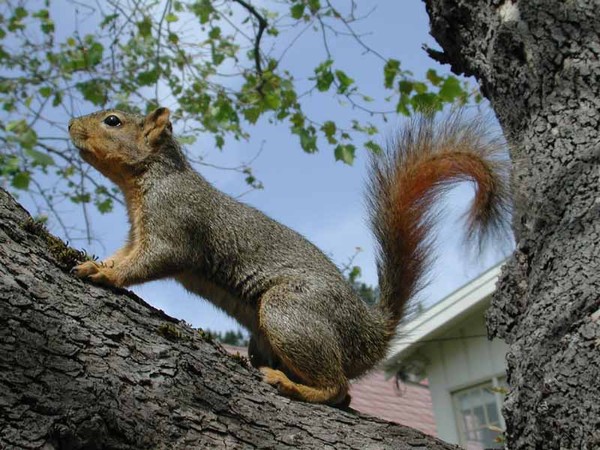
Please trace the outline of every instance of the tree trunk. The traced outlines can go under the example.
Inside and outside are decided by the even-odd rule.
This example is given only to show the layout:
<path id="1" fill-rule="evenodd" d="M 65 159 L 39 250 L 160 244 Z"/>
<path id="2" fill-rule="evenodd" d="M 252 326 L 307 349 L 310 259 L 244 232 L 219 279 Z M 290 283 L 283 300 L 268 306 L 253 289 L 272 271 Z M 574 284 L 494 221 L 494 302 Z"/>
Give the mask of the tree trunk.
<path id="1" fill-rule="evenodd" d="M 89 449 L 214 448 L 397 449 L 445 449 L 456 448 L 412 429 L 348 411 L 291 401 L 276 394 L 241 357 L 231 357 L 218 345 L 210 342 L 199 332 L 153 308 L 128 291 L 106 289 L 87 284 L 69 275 L 68 270 L 80 255 L 46 232 L 4 191 L 0 189 L 0 449 Z"/>
<path id="2" fill-rule="evenodd" d="M 600 156 L 600 3 L 590 0 L 486 0 L 426 0 L 434 35 L 444 52 L 429 51 L 435 59 L 449 63 L 455 72 L 475 76 L 495 111 L 508 141 L 513 165 L 514 216 L 512 220 L 518 247 L 504 270 L 487 317 L 490 336 L 499 336 L 509 343 L 508 372 L 511 389 L 503 410 L 507 425 L 507 444 L 510 449 L 585 449 L 600 448 Z"/>

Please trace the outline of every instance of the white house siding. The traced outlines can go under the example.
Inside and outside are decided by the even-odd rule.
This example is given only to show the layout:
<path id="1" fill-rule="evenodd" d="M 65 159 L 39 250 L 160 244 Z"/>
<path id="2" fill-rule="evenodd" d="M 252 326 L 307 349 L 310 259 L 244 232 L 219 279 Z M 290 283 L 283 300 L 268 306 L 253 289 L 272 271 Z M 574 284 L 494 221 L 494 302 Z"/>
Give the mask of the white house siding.
<path id="1" fill-rule="evenodd" d="M 484 316 L 485 309 L 478 308 L 461 321 L 452 325 L 451 329 L 438 335 L 422 345 L 417 351 L 415 357 L 423 356 L 427 362 L 427 373 L 433 405 L 436 424 L 439 437 L 449 442 L 458 443 L 459 439 L 457 424 L 452 401 L 452 393 L 458 390 L 481 383 L 490 381 L 494 377 L 503 377 L 505 373 L 505 356 L 509 346 L 498 340 L 489 341 L 486 336 L 486 332 Z"/>

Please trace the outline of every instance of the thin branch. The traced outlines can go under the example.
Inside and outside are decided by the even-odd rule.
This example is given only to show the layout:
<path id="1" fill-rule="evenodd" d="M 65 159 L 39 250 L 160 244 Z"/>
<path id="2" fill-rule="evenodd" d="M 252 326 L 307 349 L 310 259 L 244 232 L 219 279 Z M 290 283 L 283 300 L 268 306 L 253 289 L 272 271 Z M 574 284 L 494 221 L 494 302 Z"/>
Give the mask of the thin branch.
<path id="1" fill-rule="evenodd" d="M 66 240 L 69 241 L 71 240 L 69 231 L 68 230 L 60 215 L 56 210 L 53 203 L 50 199 L 46 194 L 46 192 L 34 177 L 29 180 L 37 187 L 38 193 L 42 198 L 46 204 L 48 208 L 53 215 L 62 230 Z"/>
<path id="2" fill-rule="evenodd" d="M 71 157 L 62 152 L 44 144 L 38 141 L 36 145 L 37 145 L 45 150 L 49 153 L 56 155 L 71 165 L 79 168 L 85 179 L 91 183 L 96 188 L 101 186 L 95 179 L 86 172 L 81 170 L 82 168 L 81 164 L 79 160 Z M 124 206 L 123 200 L 118 196 L 113 194 L 108 190 L 103 194 L 110 198 L 114 201 Z"/>
<path id="3" fill-rule="evenodd" d="M 171 0 L 167 0 L 167 1 L 163 10 L 162 15 L 158 24 L 157 42 L 156 47 L 156 52 L 155 63 L 157 71 L 159 71 L 160 65 L 160 60 L 161 40 L 163 24 L 166 16 L 171 7 Z M 155 100 L 158 106 L 159 102 L 159 84 L 158 79 L 155 84 Z"/>
<path id="4" fill-rule="evenodd" d="M 86 240 L 89 245 L 92 241 L 91 234 L 91 229 L 90 222 L 88 214 L 86 202 L 81 202 L 83 218 L 84 218 L 86 235 Z M 79 161 L 80 178 L 80 182 L 79 186 L 81 195 L 85 192 L 85 175 L 86 175 L 80 162 Z"/>
<path id="5" fill-rule="evenodd" d="M 260 54 L 260 44 L 263 34 L 264 30 L 268 27 L 268 23 L 266 19 L 250 4 L 243 0 L 233 0 L 234 2 L 239 4 L 249 11 L 258 21 L 259 26 L 256 37 L 254 43 L 254 52 L 255 66 L 257 74 L 259 75 L 260 81 L 257 87 L 257 91 L 262 94 L 262 90 L 263 80 L 262 76 L 263 74 L 262 64 Z"/>

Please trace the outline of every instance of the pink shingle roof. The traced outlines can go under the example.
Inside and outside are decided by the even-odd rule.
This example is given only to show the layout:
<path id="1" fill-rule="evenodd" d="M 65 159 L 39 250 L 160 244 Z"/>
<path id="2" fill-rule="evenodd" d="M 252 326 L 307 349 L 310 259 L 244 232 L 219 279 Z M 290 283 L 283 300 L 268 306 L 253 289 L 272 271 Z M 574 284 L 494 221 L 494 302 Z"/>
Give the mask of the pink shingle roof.
<path id="1" fill-rule="evenodd" d="M 397 388 L 394 378 L 386 380 L 382 371 L 375 371 L 352 383 L 350 391 L 352 398 L 350 407 L 359 411 L 420 430 L 429 435 L 437 436 L 429 388 L 425 385 L 411 383 L 407 384 L 400 383 Z"/>
<path id="2" fill-rule="evenodd" d="M 352 399 L 350 407 L 360 412 L 414 428 L 436 437 L 436 429 L 433 414 L 431 398 L 427 385 L 415 384 L 400 384 L 398 388 L 394 379 L 386 380 L 382 371 L 375 371 L 352 383 L 350 391 Z M 229 353 L 247 356 L 247 349 L 243 347 L 236 347 L 228 345 L 222 345 Z"/>

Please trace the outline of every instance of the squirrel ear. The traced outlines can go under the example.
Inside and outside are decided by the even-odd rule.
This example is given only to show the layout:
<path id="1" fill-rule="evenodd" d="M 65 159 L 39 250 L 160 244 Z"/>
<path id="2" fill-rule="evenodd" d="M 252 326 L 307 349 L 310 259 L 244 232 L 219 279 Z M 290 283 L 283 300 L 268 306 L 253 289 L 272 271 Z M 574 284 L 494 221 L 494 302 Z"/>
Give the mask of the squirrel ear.
<path id="1" fill-rule="evenodd" d="M 169 109 L 164 107 L 160 107 L 148 114 L 144 119 L 143 130 L 144 136 L 147 142 L 151 145 L 163 138 L 165 134 L 169 137 L 172 133 L 172 125 L 169 119 L 170 115 Z"/>

